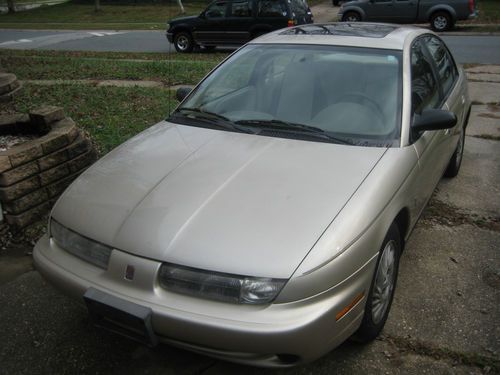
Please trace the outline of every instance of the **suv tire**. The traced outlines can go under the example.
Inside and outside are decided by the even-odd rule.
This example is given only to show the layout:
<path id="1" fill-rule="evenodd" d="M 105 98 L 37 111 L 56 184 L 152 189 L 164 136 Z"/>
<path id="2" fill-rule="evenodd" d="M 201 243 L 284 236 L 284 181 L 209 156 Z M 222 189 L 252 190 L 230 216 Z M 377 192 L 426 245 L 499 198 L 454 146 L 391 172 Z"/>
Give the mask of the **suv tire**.
<path id="1" fill-rule="evenodd" d="M 343 15 L 342 20 L 344 22 L 360 22 L 361 20 L 361 15 L 358 13 L 354 11 L 349 11 Z"/>
<path id="2" fill-rule="evenodd" d="M 450 14 L 446 12 L 442 11 L 439 11 L 432 14 L 430 20 L 431 27 L 434 31 L 439 32 L 446 31 L 452 28 L 453 27 L 453 23 Z"/>
<path id="3" fill-rule="evenodd" d="M 173 39 L 173 43 L 175 48 L 177 52 L 182 53 L 187 53 L 192 52 L 192 51 L 194 47 L 194 43 L 191 34 L 187 32 L 182 31 L 175 34 Z"/>

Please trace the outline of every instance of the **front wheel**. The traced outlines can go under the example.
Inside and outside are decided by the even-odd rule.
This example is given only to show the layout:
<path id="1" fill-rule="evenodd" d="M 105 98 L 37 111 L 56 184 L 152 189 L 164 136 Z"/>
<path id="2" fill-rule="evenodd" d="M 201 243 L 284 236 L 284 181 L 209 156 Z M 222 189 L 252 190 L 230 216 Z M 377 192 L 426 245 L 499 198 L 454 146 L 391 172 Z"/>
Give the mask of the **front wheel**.
<path id="1" fill-rule="evenodd" d="M 187 32 L 180 32 L 176 34 L 175 33 L 173 43 L 174 41 L 174 46 L 177 51 L 178 52 L 183 53 L 187 53 L 192 51 L 194 47 L 194 43 L 191 34 Z"/>
<path id="2" fill-rule="evenodd" d="M 430 21 L 431 25 L 431 28 L 435 31 L 439 32 L 446 31 L 452 28 L 453 25 L 452 20 L 450 16 L 447 12 L 435 12 L 431 17 Z"/>
<path id="3" fill-rule="evenodd" d="M 457 176 L 460 169 L 463 156 L 464 147 L 465 141 L 465 129 L 462 129 L 460 136 L 459 141 L 455 150 L 453 154 L 445 171 L 444 176 L 450 178 Z"/>
<path id="4" fill-rule="evenodd" d="M 392 302 L 396 285 L 401 249 L 401 240 L 398 226 L 394 222 L 387 233 L 380 251 L 375 272 L 369 294 L 367 298 L 363 320 L 360 327 L 353 337 L 358 341 L 367 342 L 374 340 L 379 334 L 384 326 L 388 316 Z"/>
<path id="5" fill-rule="evenodd" d="M 361 21 L 361 17 L 359 13 L 352 11 L 350 11 L 343 15 L 342 20 L 344 22 L 357 22 Z"/>

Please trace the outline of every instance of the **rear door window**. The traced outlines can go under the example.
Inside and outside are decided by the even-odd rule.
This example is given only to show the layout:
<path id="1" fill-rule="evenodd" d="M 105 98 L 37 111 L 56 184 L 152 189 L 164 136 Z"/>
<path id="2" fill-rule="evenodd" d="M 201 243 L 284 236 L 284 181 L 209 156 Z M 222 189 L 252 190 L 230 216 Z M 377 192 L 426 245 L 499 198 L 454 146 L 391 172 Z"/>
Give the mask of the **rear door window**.
<path id="1" fill-rule="evenodd" d="M 436 108 L 440 101 L 439 87 L 434 74 L 431 63 L 428 59 L 424 49 L 420 41 L 418 41 L 413 44 L 411 51 L 412 101 L 412 113 L 420 113 L 425 109 L 432 108 Z"/>
<path id="2" fill-rule="evenodd" d="M 252 15 L 251 3 L 247 0 L 242 0 L 244 1 L 236 1 L 232 2 L 232 9 L 231 16 L 234 17 L 251 17 Z"/>
<path id="3" fill-rule="evenodd" d="M 452 58 L 444 43 L 434 36 L 427 36 L 424 40 L 432 58 L 435 62 L 439 80 L 442 88 L 444 97 L 447 97 L 454 85 L 458 76 L 458 71 Z"/>
<path id="4" fill-rule="evenodd" d="M 307 8 L 303 0 L 289 0 L 289 2 L 291 5 L 291 9 L 295 16 L 303 16 L 307 14 Z"/>
<path id="5" fill-rule="evenodd" d="M 258 4 L 258 17 L 287 17 L 287 12 L 286 5 L 283 1 L 269 0 L 261 0 Z"/>

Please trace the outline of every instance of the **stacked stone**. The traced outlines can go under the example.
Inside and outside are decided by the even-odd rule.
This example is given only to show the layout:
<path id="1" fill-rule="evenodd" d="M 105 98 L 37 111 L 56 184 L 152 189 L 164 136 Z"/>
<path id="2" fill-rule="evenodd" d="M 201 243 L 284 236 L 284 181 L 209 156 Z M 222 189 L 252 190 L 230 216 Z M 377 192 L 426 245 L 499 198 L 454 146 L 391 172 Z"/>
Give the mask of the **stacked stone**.
<path id="1" fill-rule="evenodd" d="M 8 102 L 12 100 L 14 96 L 18 93 L 21 88 L 21 85 L 14 74 L 8 73 L 0 73 L 0 102 Z"/>
<path id="2" fill-rule="evenodd" d="M 21 228 L 37 220 L 49 211 L 58 197 L 72 181 L 96 160 L 97 155 L 89 140 L 82 134 L 73 121 L 65 116 L 63 111 L 60 107 L 45 106 L 26 115 L 8 115 L 0 116 L 0 134 L 4 134 L 8 129 L 13 130 L 17 133 L 28 133 L 26 129 L 30 128 L 32 133 L 45 134 L 40 137 L 11 148 L 0 153 L 0 202 L 3 209 L 4 217 L 8 224 L 18 228 Z"/>

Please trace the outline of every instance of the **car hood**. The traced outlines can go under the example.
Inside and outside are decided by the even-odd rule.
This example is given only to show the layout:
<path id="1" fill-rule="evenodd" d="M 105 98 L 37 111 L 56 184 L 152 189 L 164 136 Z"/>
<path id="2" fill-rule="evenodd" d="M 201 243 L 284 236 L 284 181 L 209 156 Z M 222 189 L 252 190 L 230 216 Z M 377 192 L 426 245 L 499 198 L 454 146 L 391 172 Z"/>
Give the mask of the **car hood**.
<path id="1" fill-rule="evenodd" d="M 195 19 L 199 18 L 199 16 L 195 15 L 197 16 L 188 16 L 176 18 L 169 21 L 168 22 L 170 25 L 177 24 L 185 22 L 188 22 Z"/>
<path id="2" fill-rule="evenodd" d="M 290 276 L 385 152 L 385 148 L 359 147 L 243 134 L 161 122 L 122 145 L 97 162 L 76 180 L 59 199 L 52 212 L 53 217 L 69 228 L 85 236 L 124 251 L 152 259 L 205 269 L 244 275 L 283 278 Z"/>

